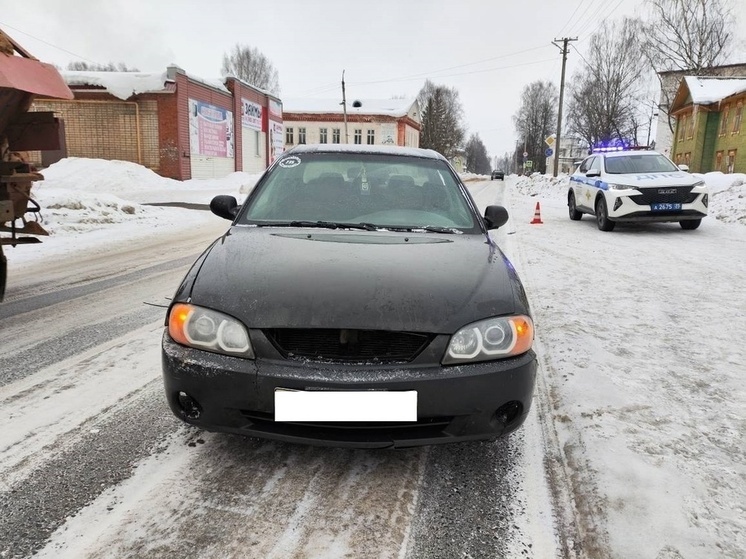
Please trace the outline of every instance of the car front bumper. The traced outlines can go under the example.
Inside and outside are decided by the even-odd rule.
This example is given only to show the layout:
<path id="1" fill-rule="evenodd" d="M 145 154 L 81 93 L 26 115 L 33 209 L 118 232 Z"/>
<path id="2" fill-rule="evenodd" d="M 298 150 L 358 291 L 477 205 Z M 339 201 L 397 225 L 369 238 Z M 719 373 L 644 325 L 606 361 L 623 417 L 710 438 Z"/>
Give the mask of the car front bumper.
<path id="1" fill-rule="evenodd" d="M 613 221 L 624 222 L 675 222 L 687 220 L 701 219 L 707 216 L 708 211 L 707 202 L 708 194 L 702 191 L 691 203 L 680 203 L 680 209 L 673 209 L 654 211 L 650 203 L 638 203 L 640 197 L 627 195 L 622 190 L 619 194 L 612 192 L 606 191 L 608 218 Z M 692 194 L 697 194 L 693 190 Z"/>
<path id="2" fill-rule="evenodd" d="M 456 366 L 411 363 L 403 365 L 357 365 L 260 358 L 251 360 L 206 352 L 178 345 L 165 332 L 162 347 L 162 367 L 167 400 L 174 414 L 184 421 L 204 429 L 309 444 L 366 448 L 402 447 L 496 438 L 510 433 L 523 423 L 530 408 L 537 366 L 534 351 L 515 358 Z M 356 423 L 344 422 L 310 423 L 274 421 L 274 395 L 276 387 L 294 390 L 384 390 L 417 392 L 417 422 Z M 438 336 L 432 344 L 436 353 L 446 346 L 448 336 Z"/>

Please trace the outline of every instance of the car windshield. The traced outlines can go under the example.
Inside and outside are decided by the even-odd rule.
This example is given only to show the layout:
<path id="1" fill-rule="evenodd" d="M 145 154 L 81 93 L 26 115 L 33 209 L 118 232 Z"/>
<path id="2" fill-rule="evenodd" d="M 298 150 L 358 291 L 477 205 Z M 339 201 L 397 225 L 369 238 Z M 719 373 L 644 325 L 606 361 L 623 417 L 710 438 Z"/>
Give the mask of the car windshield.
<path id="1" fill-rule="evenodd" d="M 645 173 L 679 171 L 678 167 L 662 154 L 633 154 L 611 157 L 607 157 L 605 161 L 606 172 L 610 174 Z"/>
<path id="2" fill-rule="evenodd" d="M 245 204 L 238 223 L 261 225 L 310 225 L 322 222 L 327 225 L 364 224 L 366 228 L 427 228 L 475 232 L 479 230 L 474 214 L 462 190 L 448 165 L 441 160 L 407 156 L 361 153 L 302 153 L 285 155 L 251 194 Z"/>

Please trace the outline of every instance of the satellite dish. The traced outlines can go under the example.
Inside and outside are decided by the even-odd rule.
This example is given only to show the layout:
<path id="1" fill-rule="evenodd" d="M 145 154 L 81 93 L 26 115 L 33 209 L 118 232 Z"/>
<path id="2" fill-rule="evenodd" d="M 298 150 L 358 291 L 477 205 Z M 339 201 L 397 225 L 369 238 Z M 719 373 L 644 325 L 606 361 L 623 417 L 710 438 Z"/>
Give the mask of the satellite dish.
<path id="1" fill-rule="evenodd" d="M 362 102 L 359 100 L 355 100 L 352 104 L 352 105 L 354 108 L 358 108 L 362 107 Z"/>

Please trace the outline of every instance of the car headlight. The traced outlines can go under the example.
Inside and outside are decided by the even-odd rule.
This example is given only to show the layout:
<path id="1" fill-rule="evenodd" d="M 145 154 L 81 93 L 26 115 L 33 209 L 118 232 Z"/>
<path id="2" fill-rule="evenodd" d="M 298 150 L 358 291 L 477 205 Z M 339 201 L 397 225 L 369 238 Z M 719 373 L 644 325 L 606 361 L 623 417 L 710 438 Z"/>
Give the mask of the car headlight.
<path id="1" fill-rule="evenodd" d="M 442 364 L 449 364 L 492 360 L 515 356 L 525 353 L 532 347 L 534 332 L 533 321 L 528 317 L 523 315 L 487 319 L 467 325 L 452 336 Z"/>
<path id="2" fill-rule="evenodd" d="M 607 187 L 611 190 L 628 190 L 633 189 L 635 188 L 628 185 L 618 184 L 609 183 Z"/>
<path id="3" fill-rule="evenodd" d="M 698 181 L 691 187 L 694 188 L 701 187 L 705 186 L 705 181 Z"/>
<path id="4" fill-rule="evenodd" d="M 178 303 L 173 306 L 170 312 L 168 320 L 168 333 L 177 343 L 188 346 L 213 352 L 250 358 L 254 358 L 253 350 L 245 326 L 234 318 L 216 311 L 188 304 Z"/>

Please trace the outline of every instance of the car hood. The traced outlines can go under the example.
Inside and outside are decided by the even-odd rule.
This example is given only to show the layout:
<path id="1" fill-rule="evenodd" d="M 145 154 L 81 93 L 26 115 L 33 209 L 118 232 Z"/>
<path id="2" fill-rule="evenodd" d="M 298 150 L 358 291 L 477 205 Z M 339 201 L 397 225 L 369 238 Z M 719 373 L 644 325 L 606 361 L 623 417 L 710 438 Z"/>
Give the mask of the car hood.
<path id="1" fill-rule="evenodd" d="M 605 175 L 604 181 L 608 183 L 627 185 L 637 188 L 650 188 L 666 186 L 692 186 L 703 179 L 695 177 L 689 173 L 681 171 L 673 172 L 639 173 Z"/>
<path id="2" fill-rule="evenodd" d="M 215 242 L 187 276 L 192 283 L 179 292 L 183 298 L 191 291 L 191 303 L 224 312 L 237 318 L 251 328 L 338 328 L 405 331 L 450 334 L 467 324 L 486 317 L 529 312 L 523 289 L 512 266 L 502 253 L 485 235 L 338 231 L 235 227 Z"/>

